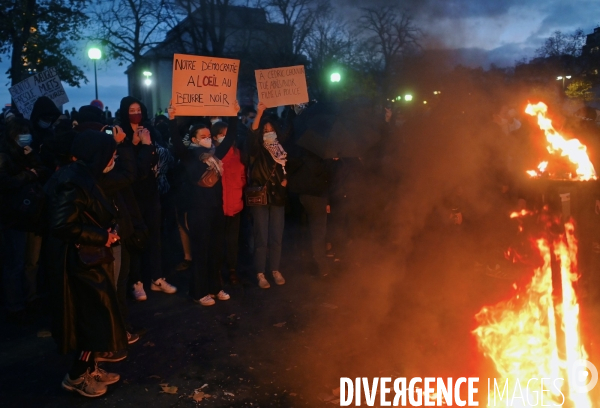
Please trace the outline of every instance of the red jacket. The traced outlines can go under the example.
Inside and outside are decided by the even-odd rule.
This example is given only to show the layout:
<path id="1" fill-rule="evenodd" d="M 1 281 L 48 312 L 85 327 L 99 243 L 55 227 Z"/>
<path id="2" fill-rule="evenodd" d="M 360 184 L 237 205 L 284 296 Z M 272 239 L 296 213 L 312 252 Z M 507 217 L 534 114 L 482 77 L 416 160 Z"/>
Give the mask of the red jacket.
<path id="1" fill-rule="evenodd" d="M 245 167 L 241 160 L 240 150 L 235 147 L 233 145 L 222 160 L 224 169 L 222 178 L 223 192 L 223 207 L 225 216 L 233 216 L 238 213 L 243 209 L 243 190 L 246 185 L 246 176 Z"/>

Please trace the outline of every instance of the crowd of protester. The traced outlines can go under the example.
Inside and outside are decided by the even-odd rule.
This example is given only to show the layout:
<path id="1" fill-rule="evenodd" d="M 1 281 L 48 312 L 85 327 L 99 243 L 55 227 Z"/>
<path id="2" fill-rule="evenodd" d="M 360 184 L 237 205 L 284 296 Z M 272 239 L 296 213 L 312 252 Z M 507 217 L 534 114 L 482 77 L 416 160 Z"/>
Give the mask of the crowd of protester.
<path id="1" fill-rule="evenodd" d="M 271 284 L 284 285 L 286 280 L 280 266 L 287 207 L 294 201 L 305 215 L 311 239 L 313 274 L 327 276 L 334 238 L 326 237 L 330 200 L 346 195 L 343 190 L 353 180 L 351 159 L 323 158 L 296 144 L 294 121 L 307 105 L 268 109 L 264 105 L 240 107 L 236 102 L 238 117 L 182 117 L 172 107 L 151 118 L 142 102 L 132 97 L 124 97 L 115 115 L 95 103 L 62 113 L 48 97 L 39 97 L 28 120 L 14 109 L 5 109 L 1 122 L 0 155 L 0 221 L 2 228 L 2 297 L 9 321 L 23 322 L 40 301 L 51 306 L 51 331 L 61 353 L 75 355 L 72 367 L 62 382 L 63 388 L 91 398 L 105 394 L 109 385 L 119 380 L 119 375 L 103 370 L 97 363 L 121 361 L 127 357 L 127 346 L 140 340 L 128 315 L 128 298 L 145 302 L 147 289 L 172 296 L 179 289 L 165 279 L 171 271 L 189 271 L 189 297 L 204 307 L 231 299 L 224 287 L 245 281 L 267 290 Z M 264 193 L 262 205 L 246 205 L 245 188 Z M 241 275 L 239 264 L 241 247 L 253 262 L 252 272 Z M 330 218 L 330 230 L 344 230 L 345 217 L 340 217 L 336 227 Z M 383 129 L 390 118 L 390 114 L 380 120 Z M 212 174 L 216 180 L 205 182 L 205 175 Z"/>
<path id="2" fill-rule="evenodd" d="M 381 243 L 392 239 L 390 186 L 399 185 L 399 172 L 390 171 L 401 158 L 397 149 L 405 142 L 394 129 L 401 123 L 408 135 L 414 124 L 393 116 L 390 109 L 381 109 L 380 116 L 351 120 L 359 111 L 349 111 L 334 132 L 348 125 L 358 137 L 354 153 L 325 153 L 304 143 L 299 130 L 307 131 L 302 115 L 308 115 L 312 106 L 298 105 L 269 109 L 261 102 L 256 107 L 236 105 L 236 117 L 180 117 L 173 106 L 151 118 L 144 103 L 130 96 L 123 98 L 115 114 L 95 104 L 61 112 L 49 98 L 39 97 L 28 120 L 12 109 L 6 109 L 0 119 L 0 214 L 2 258 L 2 301 L 10 321 L 23 321 L 41 299 L 51 307 L 52 334 L 61 353 L 75 355 L 71 370 L 65 376 L 61 387 L 88 397 L 102 396 L 120 375 L 103 370 L 97 363 L 125 360 L 128 346 L 140 340 L 128 313 L 129 300 L 147 301 L 147 290 L 173 295 L 179 289 L 165 279 L 172 271 L 189 273 L 189 298 L 203 307 L 231 299 L 226 288 L 245 282 L 266 289 L 293 279 L 281 270 L 282 249 L 286 222 L 301 220 L 305 228 L 300 229 L 312 274 L 326 276 L 343 246 L 349 245 L 369 228 Z M 505 108 L 488 120 L 490 150 L 487 193 L 495 208 L 478 218 L 459 181 L 441 195 L 445 224 L 462 227 L 479 224 L 482 265 L 495 274 L 495 257 L 505 249 L 506 212 L 524 206 L 526 197 L 510 177 L 526 165 L 520 162 L 529 131 L 513 109 Z M 423 135 L 441 135 L 440 129 L 453 128 L 458 133 L 467 126 L 462 117 L 446 115 L 434 121 L 418 122 Z M 326 135 L 320 142 L 327 142 L 328 124 L 313 120 L 312 132 Z M 243 269 L 239 262 L 245 255 L 252 267 Z M 499 231 L 492 239 L 488 230 Z M 376 190 L 385 194 L 364 194 Z M 502 148 L 492 146 L 502 140 Z M 411 143 L 422 143 L 416 136 Z M 370 134 L 377 137 L 367 143 Z"/>

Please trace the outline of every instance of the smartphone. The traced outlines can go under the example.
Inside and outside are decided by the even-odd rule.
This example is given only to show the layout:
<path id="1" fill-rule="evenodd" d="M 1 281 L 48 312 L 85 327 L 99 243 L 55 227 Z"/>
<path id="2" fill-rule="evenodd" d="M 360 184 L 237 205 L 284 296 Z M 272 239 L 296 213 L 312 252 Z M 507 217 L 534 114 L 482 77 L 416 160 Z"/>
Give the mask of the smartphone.
<path id="1" fill-rule="evenodd" d="M 103 132 L 107 134 L 112 136 L 113 134 L 113 126 L 106 126 L 103 130 Z"/>

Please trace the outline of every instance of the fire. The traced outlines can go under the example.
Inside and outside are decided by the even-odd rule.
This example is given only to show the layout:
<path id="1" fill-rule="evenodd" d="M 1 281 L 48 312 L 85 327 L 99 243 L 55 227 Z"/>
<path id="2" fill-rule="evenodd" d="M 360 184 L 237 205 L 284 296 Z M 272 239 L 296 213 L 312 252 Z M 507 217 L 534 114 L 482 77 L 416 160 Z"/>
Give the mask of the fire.
<path id="1" fill-rule="evenodd" d="M 566 223 L 565 232 L 550 243 L 544 238 L 539 238 L 535 242 L 543 261 L 543 265 L 535 269 L 531 282 L 517 292 L 513 298 L 493 306 L 483 308 L 475 317 L 481 325 L 474 331 L 480 348 L 487 357 L 491 358 L 500 376 L 498 384 L 502 387 L 507 380 L 510 385 L 520 381 L 525 399 L 513 398 L 511 406 L 530 406 L 527 402 L 539 397 L 540 384 L 539 379 L 565 379 L 554 388 L 546 386 L 551 392 L 547 393 L 545 404 L 563 405 L 568 400 L 575 408 L 591 408 L 589 394 L 569 392 L 569 384 L 576 384 L 572 371 L 568 369 L 576 360 L 586 359 L 587 355 L 579 337 L 579 307 L 573 284 L 577 279 L 577 244 L 572 223 Z M 560 263 L 562 300 L 559 304 L 553 294 L 552 269 L 552 254 Z M 535 392 L 525 386 L 530 379 L 538 379 Z M 509 405 L 509 399 L 501 402 Z"/>
<path id="2" fill-rule="evenodd" d="M 580 143 L 578 139 L 573 139 L 567 140 L 554 129 L 552 125 L 552 121 L 546 117 L 547 107 L 544 103 L 540 102 L 536 105 L 528 104 L 525 112 L 532 116 L 537 116 L 538 124 L 544 132 L 549 145 L 547 148 L 550 154 L 554 154 L 558 153 L 562 156 L 566 156 L 569 160 L 577 166 L 576 172 L 578 176 L 573 179 L 584 181 L 587 180 L 597 180 L 595 169 L 588 156 L 586 146 Z M 532 170 L 526 171 L 530 176 L 535 177 L 540 175 L 545 172 L 548 162 L 542 162 L 538 167 L 538 171 Z"/>

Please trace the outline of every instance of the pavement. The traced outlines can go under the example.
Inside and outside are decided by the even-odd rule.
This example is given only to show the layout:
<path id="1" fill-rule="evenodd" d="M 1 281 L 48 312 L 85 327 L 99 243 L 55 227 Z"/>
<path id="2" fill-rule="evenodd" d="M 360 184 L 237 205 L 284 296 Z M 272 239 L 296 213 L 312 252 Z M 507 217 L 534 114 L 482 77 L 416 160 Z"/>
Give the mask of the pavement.
<path id="1" fill-rule="evenodd" d="M 241 285 L 225 288 L 232 298 L 207 308 L 194 303 L 187 294 L 189 272 L 174 272 L 166 278 L 179 289 L 174 296 L 147 290 L 148 301 L 130 304 L 130 318 L 135 327 L 143 329 L 140 341 L 130 346 L 128 358 L 120 363 L 101 365 L 105 370 L 121 373 L 121 381 L 110 386 L 107 394 L 96 399 L 88 399 L 61 389 L 60 383 L 70 365 L 70 357 L 57 354 L 54 342 L 45 330 L 48 320 L 42 313 L 34 323 L 20 326 L 0 322 L 0 405 L 10 407 L 323 407 L 339 405 L 338 389 L 341 377 L 407 376 L 469 377 L 492 371 L 490 364 L 479 352 L 471 332 L 475 326 L 474 316 L 482 306 L 504 299 L 511 292 L 512 282 L 491 277 L 472 269 L 471 249 L 468 244 L 437 231 L 414 239 L 410 249 L 388 245 L 374 245 L 367 240 L 351 243 L 327 276 L 317 275 L 292 236 L 286 235 L 281 271 L 286 279 L 286 285 L 276 286 L 270 276 L 271 288 L 263 291 L 246 272 Z"/>

